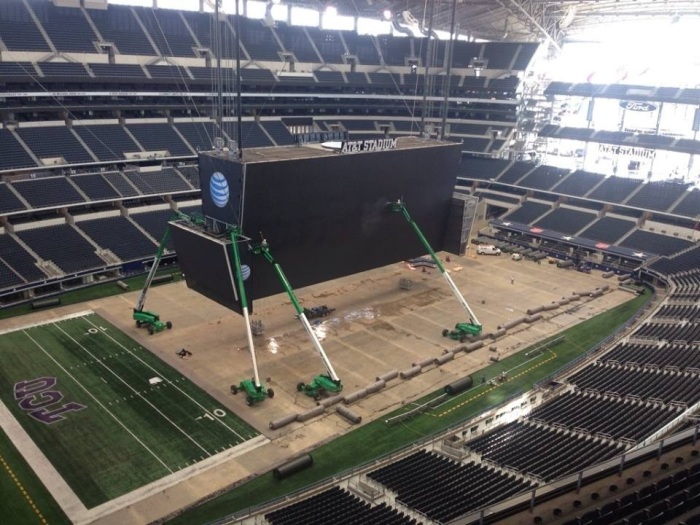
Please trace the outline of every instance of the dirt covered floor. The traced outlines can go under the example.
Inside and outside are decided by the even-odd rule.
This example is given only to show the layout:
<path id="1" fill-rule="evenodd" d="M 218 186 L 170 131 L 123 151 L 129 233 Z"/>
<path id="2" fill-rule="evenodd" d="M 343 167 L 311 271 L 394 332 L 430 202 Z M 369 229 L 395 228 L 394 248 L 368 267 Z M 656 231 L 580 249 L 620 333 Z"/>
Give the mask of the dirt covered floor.
<path id="1" fill-rule="evenodd" d="M 151 289 L 146 306 L 173 323 L 173 329 L 151 336 L 135 327 L 130 314 L 139 292 L 135 292 L 0 322 L 0 330 L 88 309 L 101 315 L 184 374 L 265 435 L 269 442 L 225 463 L 193 475 L 164 490 L 151 494 L 137 492 L 123 507 L 98 521 L 102 523 L 145 523 L 158 519 L 248 476 L 264 473 L 288 458 L 349 430 L 351 426 L 332 410 L 305 423 L 294 423 L 272 432 L 268 422 L 289 414 L 303 412 L 316 406 L 315 400 L 297 391 L 296 385 L 326 371 L 285 293 L 255 302 L 252 319 L 264 322 L 265 334 L 254 339 L 261 378 L 267 387 L 275 389 L 275 397 L 253 407 L 246 406 L 244 395 L 231 395 L 229 386 L 253 375 L 243 318 L 188 289 L 183 281 Z M 296 291 L 304 307 L 326 305 L 336 309 L 330 316 L 312 322 L 324 348 L 343 383 L 345 394 L 374 382 L 377 376 L 393 370 L 407 370 L 412 363 L 431 357 L 437 357 L 457 343 L 442 336 L 442 331 L 468 319 L 437 269 L 412 269 L 401 263 Z M 527 309 L 550 303 L 576 292 L 590 291 L 607 283 L 611 290 L 596 299 L 587 298 L 550 312 L 543 312 L 545 318 L 530 325 L 521 324 L 499 340 L 469 354 L 459 353 L 453 361 L 427 370 L 412 379 L 391 381 L 383 390 L 352 405 L 352 409 L 367 422 L 487 365 L 491 353 L 488 347 L 495 345 L 503 357 L 630 299 L 630 293 L 617 290 L 617 280 L 604 280 L 599 272 L 586 274 L 529 261 L 513 261 L 506 255 L 452 257 L 445 265 L 487 332 L 494 332 L 497 326 L 525 315 Z M 400 278 L 412 280 L 411 290 L 399 288 Z M 176 353 L 185 347 L 193 356 L 182 360 Z"/>

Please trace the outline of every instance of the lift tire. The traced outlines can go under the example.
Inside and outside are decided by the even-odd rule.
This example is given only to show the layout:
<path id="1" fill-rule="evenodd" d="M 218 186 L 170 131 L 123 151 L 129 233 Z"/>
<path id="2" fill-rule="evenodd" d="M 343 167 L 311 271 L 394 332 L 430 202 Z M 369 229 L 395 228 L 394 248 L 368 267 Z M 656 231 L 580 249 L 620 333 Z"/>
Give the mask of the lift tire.
<path id="1" fill-rule="evenodd" d="M 233 395 L 236 395 L 238 392 L 238 387 L 235 385 L 231 385 L 230 390 Z"/>
<path id="2" fill-rule="evenodd" d="M 316 391 L 318 392 L 315 392 L 313 397 L 316 401 L 320 401 L 322 398 L 322 394 L 320 391 Z"/>
<path id="3" fill-rule="evenodd" d="M 459 337 L 460 344 L 461 343 L 463 343 L 467 341 L 467 335 L 463 334 Z"/>
<path id="4" fill-rule="evenodd" d="M 450 329 L 444 329 L 442 332 L 442 336 L 444 337 L 448 337 L 450 331 L 448 330 Z"/>
<path id="5" fill-rule="evenodd" d="M 302 391 L 303 391 L 305 387 L 305 383 L 303 382 L 299 382 L 297 385 L 297 391 L 301 392 Z"/>
<path id="6" fill-rule="evenodd" d="M 148 327 L 148 331 L 149 335 L 153 335 L 155 333 L 155 329 L 153 325 L 149 325 Z"/>
<path id="7" fill-rule="evenodd" d="M 274 390 L 270 388 L 270 389 L 267 390 L 267 397 L 271 399 L 274 397 Z"/>
<path id="8" fill-rule="evenodd" d="M 140 320 L 136 320 L 136 322 L 135 323 L 137 328 L 141 328 L 142 324 Z"/>
<path id="9" fill-rule="evenodd" d="M 249 396 L 247 396 L 246 399 L 246 405 L 248 406 L 252 406 L 254 404 L 254 400 Z"/>
<path id="10" fill-rule="evenodd" d="M 172 329 L 172 325 L 173 326 L 171 321 L 167 321 L 166 324 L 166 328 L 168 329 Z"/>

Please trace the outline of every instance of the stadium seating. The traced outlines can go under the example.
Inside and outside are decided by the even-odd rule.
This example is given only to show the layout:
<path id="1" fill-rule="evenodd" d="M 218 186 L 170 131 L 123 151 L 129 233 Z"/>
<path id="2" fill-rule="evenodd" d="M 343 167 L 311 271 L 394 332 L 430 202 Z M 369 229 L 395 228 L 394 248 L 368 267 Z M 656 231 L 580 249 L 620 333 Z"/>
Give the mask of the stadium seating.
<path id="1" fill-rule="evenodd" d="M 198 166 L 178 166 L 177 170 L 189 183 L 192 187 L 196 189 L 200 188 L 200 184 L 199 171 Z"/>
<path id="2" fill-rule="evenodd" d="M 548 190 L 563 179 L 569 172 L 569 170 L 543 165 L 537 167 L 523 178 L 519 181 L 518 185 L 522 187 L 544 190 Z"/>
<path id="3" fill-rule="evenodd" d="M 29 179 L 17 181 L 12 183 L 13 188 L 34 208 L 42 208 L 82 202 L 86 202 L 66 177 L 58 177 L 50 177 L 39 179 Z"/>
<path id="4" fill-rule="evenodd" d="M 619 244 L 623 246 L 646 252 L 662 255 L 669 255 L 685 249 L 692 246 L 692 242 L 687 240 L 677 238 L 641 230 L 636 230 L 628 236 L 623 239 Z"/>
<path id="5" fill-rule="evenodd" d="M 688 368 L 700 368 L 700 352 L 687 345 L 679 344 L 672 344 L 668 345 L 655 343 L 650 344 L 630 343 L 620 343 L 602 357 L 601 361 L 623 364 L 632 363 L 638 366 L 652 365 L 662 368 L 669 366 L 676 367 L 682 371 Z M 699 319 L 699 313 L 697 307 L 687 306 L 664 306 L 654 317 L 659 319 L 666 318 L 673 320 L 686 320 L 685 315 L 690 315 L 695 319 Z M 681 308 L 681 312 L 672 311 Z M 683 314 L 684 310 L 690 314 Z"/>
<path id="6" fill-rule="evenodd" d="M 665 182 L 651 182 L 643 185 L 626 203 L 627 205 L 639 208 L 661 211 L 666 211 L 688 191 L 688 185 L 683 184 Z"/>
<path id="7" fill-rule="evenodd" d="M 304 30 L 300 31 L 298 29 L 278 21 L 275 26 L 275 31 L 284 45 L 286 52 L 293 54 L 299 62 L 318 63 L 322 61 L 313 44 Z"/>
<path id="8" fill-rule="evenodd" d="M 529 224 L 546 213 L 551 210 L 551 206 L 547 204 L 529 201 L 526 201 L 518 208 L 507 214 L 504 218 L 509 221 L 520 222 L 518 223 Z"/>
<path id="9" fill-rule="evenodd" d="M 105 180 L 123 197 L 134 197 L 139 195 L 139 192 L 136 187 L 128 182 L 120 172 L 109 172 L 102 175 Z"/>
<path id="10" fill-rule="evenodd" d="M 524 491 L 531 487 L 531 483 L 500 472 L 494 468 L 472 462 L 464 464 L 449 459 L 432 452 L 422 450 L 367 474 L 369 478 L 385 486 L 397 494 L 397 500 L 431 519 L 442 523 L 446 523 L 465 513 Z"/>
<path id="11" fill-rule="evenodd" d="M 366 35 L 358 35 L 351 31 L 340 31 L 347 46 L 349 55 L 357 57 L 359 63 L 363 65 L 380 65 L 380 57 L 376 47 L 372 36 Z"/>
<path id="12" fill-rule="evenodd" d="M 695 512 L 700 502 L 700 469 L 697 464 L 648 483 L 627 494 L 591 511 L 584 513 L 577 512 L 575 516 L 566 521 L 565 525 L 651 524 L 677 523 L 687 525 L 700 523 L 700 513 Z"/>
<path id="13" fill-rule="evenodd" d="M 358 523 L 393 525 L 414 525 L 418 522 L 384 503 L 374 506 L 365 502 L 358 497 L 339 487 L 334 487 L 309 498 L 275 511 L 265 514 L 265 520 L 272 525 L 300 525 L 306 523 L 315 523 L 322 515 L 324 520 L 341 525 L 347 525 Z"/>
<path id="14" fill-rule="evenodd" d="M 0 129 L 0 147 L 4 153 L 0 157 L 0 169 L 6 169 L 36 166 L 36 162 L 32 158 L 24 149 L 9 130 L 5 129 Z"/>
<path id="15" fill-rule="evenodd" d="M 608 202 L 619 203 L 624 203 L 627 198 L 641 185 L 641 181 L 635 179 L 631 179 L 619 177 L 608 177 L 591 192 L 587 196 L 587 197 Z"/>
<path id="16" fill-rule="evenodd" d="M 133 80 L 138 79 L 146 80 L 146 75 L 143 68 L 141 66 L 133 64 L 113 64 L 89 63 L 88 66 L 95 76 L 100 77 L 105 77 L 116 80 L 121 79 L 129 79 Z"/>
<path id="17" fill-rule="evenodd" d="M 0 213 L 6 213 L 18 211 L 27 209 L 25 206 L 20 200 L 11 190 L 9 186 L 5 183 L 0 183 Z"/>
<path id="18" fill-rule="evenodd" d="M 12 235 L 6 233 L 0 235 L 0 258 L 7 267 L 11 268 L 14 275 L 18 274 L 28 283 L 39 281 L 46 279 L 46 275 L 36 266 L 36 261 Z M 6 279 L 11 279 L 11 276 L 6 275 Z"/>
<path id="19" fill-rule="evenodd" d="M 536 168 L 535 164 L 524 162 L 514 162 L 509 168 L 498 177 L 498 182 L 514 184 L 526 174 Z"/>
<path id="20" fill-rule="evenodd" d="M 271 28 L 265 26 L 261 20 L 253 20 L 241 17 L 240 21 L 241 29 L 241 39 L 244 46 L 252 60 L 271 61 L 280 62 L 282 50 L 272 32 Z"/>
<path id="21" fill-rule="evenodd" d="M 644 400 L 649 399 L 658 399 L 665 403 L 674 401 L 692 405 L 700 400 L 700 378 L 697 373 L 689 373 L 648 369 L 644 369 L 637 367 L 624 367 L 607 364 L 592 364 L 567 379 L 580 389 L 591 389 L 602 393 L 607 392 L 613 392 L 621 396 L 634 395 Z M 648 331 L 649 333 L 658 328 L 652 325 Z M 660 337 L 664 337 L 664 333 L 660 333 Z M 673 333 L 667 335 L 674 338 Z"/>
<path id="22" fill-rule="evenodd" d="M 217 135 L 216 131 L 218 127 L 212 122 L 178 122 L 173 125 L 187 141 L 196 151 L 208 151 L 212 149 L 213 145 L 213 140 Z"/>
<path id="23" fill-rule="evenodd" d="M 158 170 L 140 172 L 128 170 L 124 171 L 124 176 L 137 188 L 145 195 L 186 191 L 191 191 L 193 190 L 174 168 L 170 167 L 165 167 Z"/>
<path id="24" fill-rule="evenodd" d="M 39 31 L 34 21 L 21 0 L 4 0 L 0 5 L 0 35 L 5 46 L 12 51 L 29 51 L 50 52 L 51 50 L 48 44 Z"/>
<path id="25" fill-rule="evenodd" d="M 131 153 L 140 152 L 141 148 L 137 145 L 127 133 L 122 126 L 114 124 L 106 124 L 104 125 L 89 125 L 83 126 L 77 125 L 72 128 L 96 156 L 101 161 L 107 161 L 124 160 L 124 153 Z"/>
<path id="26" fill-rule="evenodd" d="M 83 193 L 88 197 L 90 201 L 114 200 L 119 198 L 120 196 L 114 188 L 99 174 L 85 174 L 71 177 L 71 181 L 78 186 Z"/>
<path id="27" fill-rule="evenodd" d="M 78 63 L 56 62 L 41 62 L 36 65 L 41 71 L 45 77 L 71 77 L 76 78 L 83 77 L 88 78 L 89 76 L 84 64 Z"/>
<path id="28" fill-rule="evenodd" d="M 676 214 L 684 215 L 689 217 L 693 217 L 697 214 L 697 210 L 700 209 L 700 189 L 695 188 L 696 189 L 686 192 L 679 202 L 669 211 L 671 211 Z"/>
<path id="29" fill-rule="evenodd" d="M 338 31 L 323 30 L 312 27 L 306 27 L 306 31 L 314 45 L 320 54 L 323 62 L 328 63 L 343 64 L 342 56 L 346 54 L 346 50 L 340 32 Z"/>
<path id="30" fill-rule="evenodd" d="M 78 140 L 71 132 L 71 130 L 64 126 L 48 126 L 44 127 L 36 127 L 18 128 L 16 131 L 18 135 L 31 149 L 38 158 L 63 158 L 69 163 L 89 163 L 94 162 L 92 157 Z"/>
<path id="31" fill-rule="evenodd" d="M 465 444 L 468 449 L 480 453 L 482 457 L 513 468 L 536 475 L 545 480 L 550 481 L 620 454 L 623 449 L 620 445 L 582 435 L 531 423 L 517 421 L 499 427 Z"/>
<path id="32" fill-rule="evenodd" d="M 148 233 L 151 237 L 160 242 L 164 235 L 168 226 L 168 222 L 174 215 L 172 210 L 168 209 L 160 210 L 140 212 L 134 211 L 130 214 L 130 218 Z M 174 246 L 171 235 L 168 240 L 166 247 L 170 252 L 174 251 Z"/>
<path id="33" fill-rule="evenodd" d="M 51 261 L 66 273 L 73 273 L 105 266 L 105 262 L 95 254 L 96 248 L 79 233 L 73 226 L 66 224 L 61 224 L 16 232 L 17 236 L 24 242 L 45 261 Z"/>
<path id="34" fill-rule="evenodd" d="M 669 275 L 681 272 L 688 272 L 697 269 L 697 261 L 700 260 L 700 245 L 693 248 L 685 250 L 681 253 L 668 257 L 663 257 L 651 263 L 650 268 L 664 275 Z"/>
<path id="35" fill-rule="evenodd" d="M 597 394 L 586 394 L 577 392 L 562 395 L 536 409 L 528 416 L 530 420 L 562 425 L 570 429 L 584 429 L 592 434 L 603 433 L 616 440 L 622 438 L 639 441 L 678 416 L 683 411 L 677 407 L 670 407 Z"/>
<path id="36" fill-rule="evenodd" d="M 552 191 L 563 194 L 581 197 L 585 196 L 598 184 L 604 179 L 603 175 L 596 173 L 589 172 L 581 170 L 577 170 L 569 176 L 564 179 L 553 187 Z"/>
<path id="37" fill-rule="evenodd" d="M 532 224 L 540 228 L 554 230 L 569 235 L 574 235 L 589 224 L 595 219 L 595 215 L 591 213 L 563 207 L 560 207 L 553 210 L 549 213 Z"/>
<path id="38" fill-rule="evenodd" d="M 603 242 L 613 244 L 629 232 L 635 227 L 635 223 L 629 220 L 612 217 L 602 217 L 596 221 L 580 233 L 581 237 Z"/>
<path id="39" fill-rule="evenodd" d="M 336 71 L 317 70 L 313 72 L 315 77 L 319 83 L 326 83 L 336 85 L 340 85 L 345 84 L 345 81 L 342 72 Z"/>
<path id="40" fill-rule="evenodd" d="M 128 261 L 140 259 L 155 255 L 156 245 L 141 232 L 128 218 L 121 216 L 87 220 L 76 222 L 76 226 L 92 238 L 98 245 L 111 251 L 123 261 Z M 118 230 L 119 234 L 115 235 Z"/>
<path id="41" fill-rule="evenodd" d="M 17 286 L 25 283 L 25 281 L 18 275 L 7 265 L 0 259 L 0 290 L 1 290 Z"/>
<path id="42" fill-rule="evenodd" d="M 190 57 L 195 56 L 194 51 L 196 44 L 182 19 L 180 17 L 178 11 L 166 9 L 156 9 L 135 7 L 135 12 L 160 51 L 160 55 L 167 56 Z"/>
<path id="43" fill-rule="evenodd" d="M 257 122 L 243 122 L 242 127 L 242 142 L 244 148 L 259 147 L 265 147 L 272 146 L 273 144 Z"/>
<path id="44" fill-rule="evenodd" d="M 88 14 L 104 41 L 113 43 L 120 54 L 133 55 L 159 55 L 159 51 L 152 46 L 149 39 L 139 23 L 131 7 L 110 4 L 106 10 L 93 9 L 88 11 Z"/>
<path id="45" fill-rule="evenodd" d="M 458 167 L 458 175 L 469 179 L 490 180 L 494 179 L 505 170 L 509 163 L 508 161 L 500 159 L 493 159 L 477 157 L 472 157 L 466 155 L 462 157 L 462 161 Z"/>
<path id="46" fill-rule="evenodd" d="M 192 156 L 194 153 L 183 141 L 171 125 L 163 123 L 129 123 L 127 128 L 146 151 L 165 151 L 169 152 L 170 156 Z"/>
<path id="47" fill-rule="evenodd" d="M 271 121 L 261 121 L 260 124 L 274 141 L 279 146 L 295 144 L 294 138 L 285 125 L 280 121 Z"/>
<path id="48" fill-rule="evenodd" d="M 96 52 L 95 42 L 99 40 L 80 9 L 57 6 L 50 2 L 30 2 L 31 8 L 54 45 L 59 52 L 92 53 Z M 65 28 L 70 28 L 69 32 Z"/>

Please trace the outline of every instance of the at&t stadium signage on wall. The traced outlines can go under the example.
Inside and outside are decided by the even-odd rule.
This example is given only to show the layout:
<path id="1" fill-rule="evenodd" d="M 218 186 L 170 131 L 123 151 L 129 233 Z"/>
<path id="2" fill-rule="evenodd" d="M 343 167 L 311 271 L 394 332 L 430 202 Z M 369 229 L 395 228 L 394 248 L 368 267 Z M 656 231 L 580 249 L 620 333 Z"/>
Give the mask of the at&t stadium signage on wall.
<path id="1" fill-rule="evenodd" d="M 353 141 L 347 141 L 342 143 L 342 147 L 339 153 L 373 152 L 371 151 L 383 151 L 395 149 L 397 144 L 397 138 L 391 139 L 372 139 Z"/>
<path id="2" fill-rule="evenodd" d="M 653 104 L 648 102 L 628 101 L 620 101 L 619 104 L 622 109 L 631 111 L 644 112 L 651 112 L 656 110 L 657 106 Z"/>

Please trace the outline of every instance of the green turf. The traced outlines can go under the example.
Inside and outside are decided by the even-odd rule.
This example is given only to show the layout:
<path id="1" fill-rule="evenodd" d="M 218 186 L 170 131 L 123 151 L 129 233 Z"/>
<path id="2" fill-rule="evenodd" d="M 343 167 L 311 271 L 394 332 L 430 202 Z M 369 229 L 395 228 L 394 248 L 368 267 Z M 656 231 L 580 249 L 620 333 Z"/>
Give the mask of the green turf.
<path id="1" fill-rule="evenodd" d="M 337 473 L 363 464 L 399 449 L 479 414 L 514 395 L 527 391 L 537 382 L 553 373 L 603 340 L 619 326 L 636 314 L 651 296 L 643 294 L 611 310 L 579 324 L 549 339 L 565 336 L 562 341 L 550 345 L 538 356 L 528 355 L 539 343 L 484 369 L 472 376 L 478 381 L 474 388 L 454 398 L 450 403 L 396 425 L 386 425 L 385 420 L 439 395 L 441 391 L 429 395 L 410 406 L 397 410 L 383 419 L 372 422 L 342 436 L 330 443 L 313 450 L 314 466 L 285 480 L 277 481 L 268 473 L 249 482 L 175 518 L 169 523 L 178 524 L 197 524 L 211 522 L 222 517 L 288 494 Z M 509 380 L 494 387 L 480 382 L 481 375 L 491 379 L 504 370 L 508 371 Z"/>
<path id="2" fill-rule="evenodd" d="M 34 524 L 69 525 L 70 521 L 55 502 L 41 482 L 13 445 L 5 433 L 0 428 L 0 514 L 3 523 L 29 525 Z"/>
<path id="3" fill-rule="evenodd" d="M 0 398 L 86 506 L 91 508 L 209 457 L 255 436 L 256 431 L 151 353 L 97 315 L 92 314 L 0 335 Z M 69 402 L 77 402 L 87 408 L 64 413 L 65 419 L 49 424 L 37 420 L 20 407 L 13 394 L 14 384 L 41 377 L 56 377 L 57 383 L 48 390 L 59 391 L 64 398 L 49 405 L 50 410 Z M 149 378 L 162 377 L 163 383 L 150 385 Z"/>
<path id="4" fill-rule="evenodd" d="M 61 305 L 67 305 L 76 304 L 82 302 L 125 293 L 129 291 L 136 291 L 142 289 L 147 275 L 143 274 L 137 276 L 121 279 L 121 281 L 128 285 L 128 290 L 124 290 L 117 285 L 116 281 L 95 284 L 82 288 L 65 292 L 60 295 Z M 4 319 L 18 316 L 33 312 L 30 302 L 21 305 L 0 309 L 0 319 Z M 157 275 L 163 275 L 172 272 L 174 281 L 178 281 L 181 278 L 179 272 L 171 267 L 157 271 Z"/>

